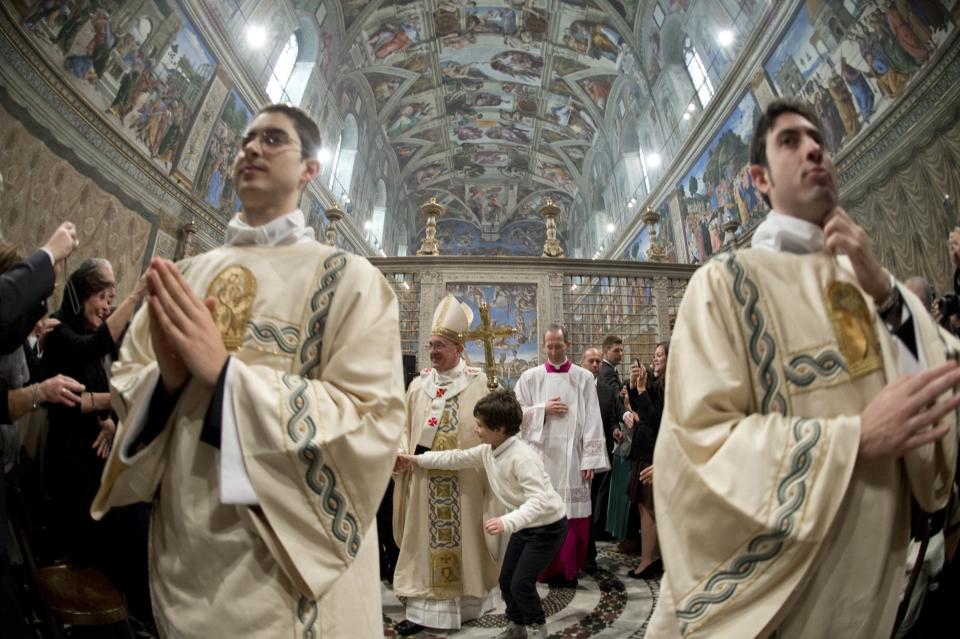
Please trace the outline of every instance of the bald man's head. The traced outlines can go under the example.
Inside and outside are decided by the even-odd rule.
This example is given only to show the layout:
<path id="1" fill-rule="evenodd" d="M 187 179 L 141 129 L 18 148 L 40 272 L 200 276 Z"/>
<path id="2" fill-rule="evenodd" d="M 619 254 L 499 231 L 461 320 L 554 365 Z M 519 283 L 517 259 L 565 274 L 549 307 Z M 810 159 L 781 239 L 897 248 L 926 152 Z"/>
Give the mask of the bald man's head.
<path id="1" fill-rule="evenodd" d="M 588 348 L 585 352 L 580 366 L 591 372 L 595 378 L 599 375 L 602 359 L 600 351 L 596 348 Z"/>

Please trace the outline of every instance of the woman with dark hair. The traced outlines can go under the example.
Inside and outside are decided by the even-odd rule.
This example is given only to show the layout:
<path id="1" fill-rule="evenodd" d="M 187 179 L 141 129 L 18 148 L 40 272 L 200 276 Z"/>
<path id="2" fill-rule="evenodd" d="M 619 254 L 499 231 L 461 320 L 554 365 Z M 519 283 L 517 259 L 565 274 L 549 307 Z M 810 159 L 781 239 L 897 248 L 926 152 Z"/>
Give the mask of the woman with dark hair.
<path id="1" fill-rule="evenodd" d="M 665 373 L 669 348 L 669 342 L 661 342 L 656 347 L 653 360 L 652 373 L 648 374 L 646 367 L 632 364 L 629 388 L 629 395 L 635 423 L 630 458 L 635 461 L 627 487 L 627 493 L 633 503 L 637 504 L 640 514 L 641 536 L 641 551 L 640 562 L 635 569 L 628 572 L 628 576 L 636 578 L 649 578 L 654 576 L 661 567 L 657 536 L 653 497 L 653 454 L 664 406 Z"/>
<path id="2" fill-rule="evenodd" d="M 106 259 L 95 258 L 84 261 L 69 277 L 59 310 L 52 316 L 61 322 L 47 337 L 43 363 L 48 373 L 68 375 L 85 386 L 81 400 L 77 406 L 56 405 L 50 407 L 46 466 L 49 474 L 49 485 L 61 520 L 66 553 L 74 560 L 99 564 L 109 543 L 101 525 L 92 520 L 89 509 L 98 488 L 105 459 L 111 446 L 115 425 L 111 411 L 108 372 L 110 360 L 115 357 L 124 330 L 146 291 L 145 280 L 142 276 L 131 293 L 111 314 L 111 305 L 115 296 L 115 283 L 112 267 Z"/>

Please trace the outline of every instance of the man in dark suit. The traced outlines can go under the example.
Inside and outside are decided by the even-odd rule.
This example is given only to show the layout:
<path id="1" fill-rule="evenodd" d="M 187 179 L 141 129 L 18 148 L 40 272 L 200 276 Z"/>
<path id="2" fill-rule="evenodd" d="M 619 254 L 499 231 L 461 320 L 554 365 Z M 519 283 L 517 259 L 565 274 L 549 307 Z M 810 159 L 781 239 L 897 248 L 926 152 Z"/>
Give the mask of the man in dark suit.
<path id="1" fill-rule="evenodd" d="M 16 264 L 0 276 L 0 354 L 6 354 L 22 346 L 37 322 L 47 312 L 46 299 L 53 292 L 55 280 L 55 267 L 61 264 L 73 251 L 78 243 L 75 225 L 66 221 L 53 234 L 45 245 L 23 261 Z"/>
<path id="2" fill-rule="evenodd" d="M 62 263 L 77 246 L 76 229 L 72 223 L 66 222 L 58 228 L 43 247 L 25 260 L 16 264 L 0 276 L 0 354 L 7 354 L 22 346 L 37 322 L 46 312 L 46 298 L 53 292 L 55 280 L 55 266 Z M 4 635 L 15 638 L 32 636 L 20 611 L 10 570 L 10 561 L 7 551 L 8 542 L 6 530 L 9 526 L 6 511 L 6 490 L 4 472 L 0 467 L 0 536 L 0 627 L 4 628 Z M 0 423 L 10 423 L 7 388 L 0 383 Z M 0 456 L 3 451 L 0 444 Z"/>
<path id="3" fill-rule="evenodd" d="M 604 338 L 602 347 L 603 349 L 603 357 L 599 375 L 599 380 L 613 388 L 618 396 L 623 385 L 617 368 L 621 363 L 623 355 L 623 344 L 622 339 L 615 335 L 609 335 Z"/>
<path id="4" fill-rule="evenodd" d="M 602 362 L 600 352 L 595 348 L 590 348 L 585 351 L 581 366 L 591 372 L 597 380 L 597 391 L 603 423 L 606 451 L 610 453 L 614 443 L 613 432 L 618 426 L 624 410 L 617 390 L 610 384 L 605 382 L 601 377 Z M 609 494 L 610 472 L 596 472 L 591 485 L 592 518 L 590 539 L 588 546 L 585 571 L 591 574 L 596 571 L 596 541 L 609 539 L 606 529 L 606 513 Z"/>

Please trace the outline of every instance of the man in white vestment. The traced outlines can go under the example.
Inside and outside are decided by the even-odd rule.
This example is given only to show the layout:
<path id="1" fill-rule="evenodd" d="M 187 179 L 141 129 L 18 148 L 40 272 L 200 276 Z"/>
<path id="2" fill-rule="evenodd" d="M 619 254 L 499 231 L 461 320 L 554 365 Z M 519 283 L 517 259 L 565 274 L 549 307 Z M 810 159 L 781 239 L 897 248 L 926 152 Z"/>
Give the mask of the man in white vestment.
<path id="1" fill-rule="evenodd" d="M 566 539 L 553 562 L 540 576 L 540 581 L 572 588 L 577 585 L 577 573 L 586 566 L 591 524 L 591 485 L 595 472 L 610 470 L 595 379 L 591 372 L 569 361 L 566 354 L 570 344 L 563 327 L 552 323 L 545 332 L 543 346 L 548 359 L 545 365 L 526 370 L 516 383 L 515 392 L 524 412 L 521 435 L 541 456 L 554 488 L 563 498 L 569 523 Z"/>
<path id="2" fill-rule="evenodd" d="M 428 470 L 415 466 L 411 471 L 397 476 L 394 494 L 394 535 L 400 549 L 393 584 L 395 594 L 405 598 L 405 619 L 396 625 L 396 631 L 403 636 L 414 634 L 426 628 L 457 630 L 464 623 L 493 610 L 499 601 L 499 570 L 496 555 L 497 542 L 483 531 L 484 511 L 493 509 L 495 500 L 482 468 L 451 471 Z M 400 451 L 406 454 L 471 448 L 481 443 L 475 431 L 474 405 L 488 393 L 485 376 L 479 368 L 467 366 L 463 358 L 463 334 L 469 330 L 472 314 L 470 307 L 448 294 L 435 310 L 428 346 L 432 366 L 411 382 L 406 395 L 406 428 Z"/>
<path id="3" fill-rule="evenodd" d="M 751 248 L 720 255 L 699 269 L 688 285 L 671 343 L 664 411 L 654 456 L 657 524 L 666 573 L 647 636 L 655 638 L 842 637 L 846 639 L 889 638 L 904 587 L 912 498 L 927 513 L 944 507 L 949 494 L 956 457 L 955 413 L 960 397 L 951 389 L 960 383 L 960 370 L 952 360 L 959 343 L 938 328 L 921 303 L 881 266 L 864 231 L 837 206 L 836 174 L 815 114 L 806 106 L 779 100 L 770 104 L 757 122 L 750 153 L 751 177 L 773 209 L 754 233 Z"/>
<path id="4" fill-rule="evenodd" d="M 154 501 L 150 529 L 150 584 L 156 622 L 163 637 L 380 637 L 382 626 L 375 514 L 389 477 L 402 429 L 403 397 L 397 301 L 385 278 L 364 259 L 317 242 L 296 205 L 304 187 L 318 172 L 319 130 L 305 112 L 285 104 L 262 108 L 247 127 L 233 169 L 242 209 L 227 226 L 225 246 L 176 264 L 155 258 L 148 271 L 149 307 L 137 313 L 112 372 L 113 407 L 122 418 L 91 514 L 98 519 L 112 507 L 139 501 Z"/>

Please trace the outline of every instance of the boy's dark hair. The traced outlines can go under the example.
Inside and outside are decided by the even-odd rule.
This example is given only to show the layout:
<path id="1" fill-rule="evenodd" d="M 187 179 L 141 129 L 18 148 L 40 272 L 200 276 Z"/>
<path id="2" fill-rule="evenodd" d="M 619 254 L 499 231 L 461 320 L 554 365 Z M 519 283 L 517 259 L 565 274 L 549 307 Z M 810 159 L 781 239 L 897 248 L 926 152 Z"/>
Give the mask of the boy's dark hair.
<path id="1" fill-rule="evenodd" d="M 316 158 L 321 147 L 322 141 L 318 126 L 306 111 L 290 104 L 270 104 L 261 108 L 256 115 L 264 113 L 280 113 L 286 116 L 291 120 L 300 140 L 301 146 L 301 159 Z"/>
<path id="2" fill-rule="evenodd" d="M 795 100 L 787 99 L 776 99 L 769 104 L 756 122 L 749 149 L 749 161 L 751 165 L 755 164 L 765 167 L 769 167 L 765 146 L 767 134 L 772 129 L 777 118 L 784 113 L 795 113 L 809 120 L 821 133 L 823 129 L 820 119 L 812 108 L 808 105 Z M 768 196 L 762 192 L 761 196 L 768 207 L 771 205 Z"/>
<path id="3" fill-rule="evenodd" d="M 500 389 L 490 393 L 478 401 L 474 408 L 473 415 L 482 419 L 485 425 L 492 430 L 504 430 L 507 436 L 515 435 L 519 430 L 522 419 L 522 409 L 513 392 L 509 390 Z"/>
<path id="4" fill-rule="evenodd" d="M 602 345 L 602 349 L 604 353 L 608 350 L 615 345 L 623 345 L 623 341 L 619 336 L 615 335 L 609 335 L 604 338 Z"/>

